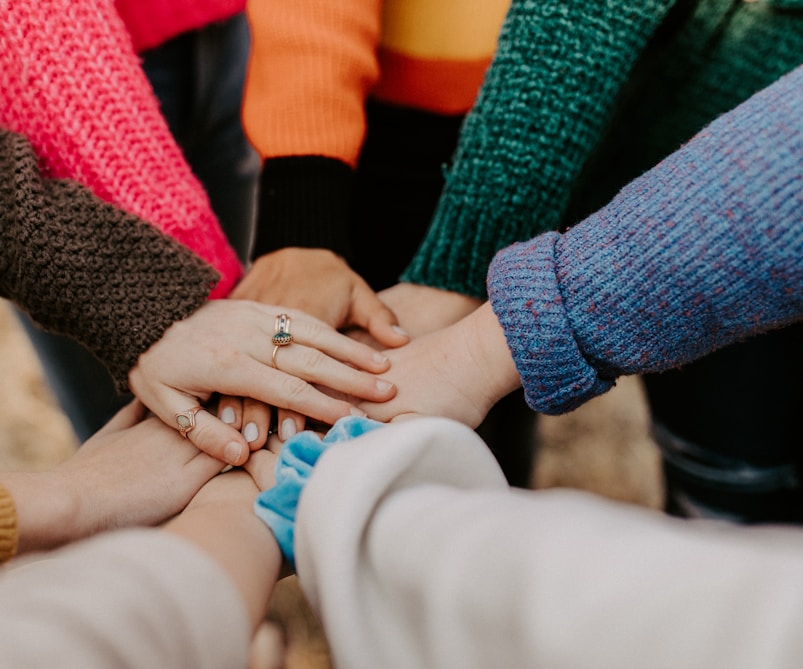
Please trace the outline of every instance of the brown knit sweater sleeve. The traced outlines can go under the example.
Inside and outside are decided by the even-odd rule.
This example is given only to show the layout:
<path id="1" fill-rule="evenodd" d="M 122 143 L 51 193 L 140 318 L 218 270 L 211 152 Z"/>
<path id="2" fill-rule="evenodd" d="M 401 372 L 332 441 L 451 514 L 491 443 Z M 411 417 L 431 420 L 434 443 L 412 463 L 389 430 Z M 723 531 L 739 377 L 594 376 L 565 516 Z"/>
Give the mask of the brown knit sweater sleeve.
<path id="1" fill-rule="evenodd" d="M 0 564 L 13 557 L 16 553 L 18 542 L 18 535 L 16 511 L 13 499 L 8 491 L 0 484 Z"/>
<path id="2" fill-rule="evenodd" d="M 150 347 L 174 321 L 187 317 L 204 303 L 220 275 L 184 246 L 137 218 L 99 200 L 76 182 L 43 178 L 36 157 L 25 138 L 0 128 L 0 295 L 15 302 L 46 330 L 70 336 L 85 345 L 110 371 L 120 392 L 126 389 L 128 371 L 135 365 L 139 355 Z"/>

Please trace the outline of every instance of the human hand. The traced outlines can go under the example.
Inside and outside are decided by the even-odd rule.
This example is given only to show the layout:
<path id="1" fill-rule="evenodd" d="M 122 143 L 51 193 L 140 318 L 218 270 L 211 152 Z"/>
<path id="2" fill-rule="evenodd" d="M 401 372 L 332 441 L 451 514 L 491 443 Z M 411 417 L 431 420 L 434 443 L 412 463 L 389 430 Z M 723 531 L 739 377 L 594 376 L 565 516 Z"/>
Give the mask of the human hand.
<path id="1" fill-rule="evenodd" d="M 494 404 L 521 384 L 503 332 L 489 304 L 486 303 L 455 324 L 416 338 L 403 347 L 385 351 L 391 361 L 391 368 L 385 376 L 396 385 L 397 391 L 393 399 L 383 404 L 360 402 L 359 406 L 367 412 L 370 418 L 385 422 L 408 417 L 412 414 L 445 416 L 457 420 L 473 428 L 480 424 Z"/>
<path id="2" fill-rule="evenodd" d="M 186 435 L 198 448 L 229 464 L 240 465 L 246 460 L 252 447 L 240 432 L 205 410 L 189 414 L 208 401 L 215 392 L 225 395 L 249 397 L 265 404 L 294 411 L 329 424 L 344 416 L 360 412 L 349 402 L 326 393 L 315 386 L 322 386 L 342 395 L 382 402 L 393 396 L 396 388 L 374 375 L 384 372 L 388 366 L 387 357 L 368 346 L 343 335 L 319 320 L 295 310 L 248 301 L 228 299 L 210 301 L 188 318 L 171 325 L 160 340 L 143 354 L 129 374 L 129 387 L 151 410 L 170 426 L 177 427 L 177 414 L 185 413 L 195 421 Z M 286 311 L 291 318 L 294 344 L 277 348 L 271 342 L 277 315 Z M 264 420 L 263 437 L 267 434 L 267 420 Z"/>
<path id="3" fill-rule="evenodd" d="M 365 330 L 383 347 L 391 348 L 407 343 L 409 337 L 399 329 L 396 316 L 379 298 L 365 281 L 341 257 L 326 249 L 287 247 L 262 256 L 256 260 L 230 296 L 236 299 L 249 299 L 270 304 L 283 304 L 314 316 L 336 329 L 357 328 Z"/>
<path id="4" fill-rule="evenodd" d="M 48 494 L 53 500 L 60 499 L 65 516 L 59 520 L 62 543 L 110 529 L 129 526 L 158 524 L 182 510 L 204 484 L 221 471 L 222 463 L 202 452 L 156 417 L 145 417 L 146 409 L 139 401 L 135 400 L 123 408 L 101 429 L 79 447 L 74 455 L 51 471 L 43 474 L 49 479 Z"/>
<path id="5" fill-rule="evenodd" d="M 396 315 L 405 331 L 412 337 L 417 337 L 451 325 L 469 314 L 482 305 L 482 300 L 459 293 L 417 284 L 402 282 L 381 291 L 378 296 Z"/>

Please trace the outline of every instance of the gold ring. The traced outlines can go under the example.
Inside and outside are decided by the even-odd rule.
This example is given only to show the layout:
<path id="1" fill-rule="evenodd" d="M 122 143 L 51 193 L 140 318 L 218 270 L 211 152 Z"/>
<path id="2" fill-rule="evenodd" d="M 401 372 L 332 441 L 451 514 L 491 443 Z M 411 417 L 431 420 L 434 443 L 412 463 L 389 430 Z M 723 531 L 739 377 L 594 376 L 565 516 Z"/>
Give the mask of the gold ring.
<path id="1" fill-rule="evenodd" d="M 287 345 L 293 342 L 293 336 L 290 332 L 291 318 L 286 314 L 281 314 L 276 317 L 275 326 L 275 333 L 272 337 L 272 341 L 274 345 L 279 346 Z"/>
<path id="2" fill-rule="evenodd" d="M 175 419 L 177 423 L 179 431 L 182 437 L 187 438 L 187 434 L 195 427 L 196 423 L 195 415 L 202 410 L 202 406 L 197 406 L 186 411 L 175 414 Z"/>
<path id="3" fill-rule="evenodd" d="M 278 368 L 276 364 L 276 355 L 281 345 L 277 344 L 276 346 L 275 344 L 272 354 L 272 365 L 274 369 L 278 370 Z"/>

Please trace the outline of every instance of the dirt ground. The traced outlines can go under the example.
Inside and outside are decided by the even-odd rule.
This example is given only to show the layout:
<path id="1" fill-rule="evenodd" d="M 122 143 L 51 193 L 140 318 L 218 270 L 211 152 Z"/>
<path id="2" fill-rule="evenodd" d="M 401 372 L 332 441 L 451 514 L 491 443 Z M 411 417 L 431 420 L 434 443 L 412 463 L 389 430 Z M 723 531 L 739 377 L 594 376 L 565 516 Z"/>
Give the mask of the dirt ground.
<path id="1" fill-rule="evenodd" d="M 657 449 L 646 433 L 649 418 L 640 381 L 634 377 L 621 380 L 611 392 L 562 417 L 539 416 L 535 424 L 533 437 L 537 442 L 537 457 L 533 468 L 532 485 L 536 488 L 563 486 L 585 489 L 613 498 L 654 508 L 660 507 L 663 492 Z M 77 446 L 68 422 L 54 402 L 30 344 L 6 304 L 0 301 L 0 421 L 0 468 L 7 470 L 40 470 L 50 468 L 70 455 Z M 285 628 L 289 641 L 286 669 L 326 669 L 330 667 L 324 638 L 317 621 L 305 603 L 294 576 L 279 583 L 270 615 Z"/>

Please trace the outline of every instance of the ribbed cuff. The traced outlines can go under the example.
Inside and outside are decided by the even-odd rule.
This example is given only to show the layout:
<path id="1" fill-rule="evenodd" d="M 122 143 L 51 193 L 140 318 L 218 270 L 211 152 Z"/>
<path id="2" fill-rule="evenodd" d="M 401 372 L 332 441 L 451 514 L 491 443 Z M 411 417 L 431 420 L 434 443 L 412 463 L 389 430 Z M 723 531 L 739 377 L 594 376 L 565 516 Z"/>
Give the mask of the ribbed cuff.
<path id="1" fill-rule="evenodd" d="M 341 160 L 320 156 L 294 156 L 270 159 L 264 163 L 260 185 L 258 223 L 254 249 L 254 258 L 285 247 L 327 248 L 349 260 L 353 254 L 350 242 L 349 217 L 354 176 L 352 168 Z"/>
<path id="2" fill-rule="evenodd" d="M 16 554 L 18 545 L 18 532 L 16 508 L 11 494 L 0 484 L 0 564 L 11 558 Z"/>

